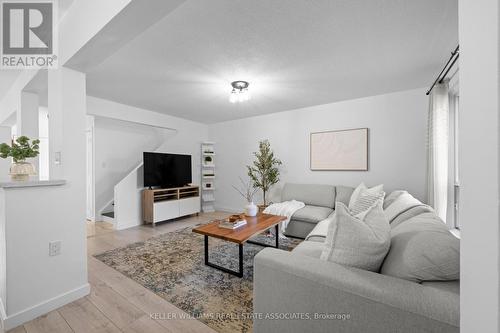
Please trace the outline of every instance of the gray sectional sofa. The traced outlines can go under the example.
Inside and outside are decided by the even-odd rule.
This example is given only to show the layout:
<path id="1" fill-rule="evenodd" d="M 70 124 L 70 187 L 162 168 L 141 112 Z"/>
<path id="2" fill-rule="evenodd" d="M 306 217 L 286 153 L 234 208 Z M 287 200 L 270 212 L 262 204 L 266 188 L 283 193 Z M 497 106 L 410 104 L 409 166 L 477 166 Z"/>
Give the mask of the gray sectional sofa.
<path id="1" fill-rule="evenodd" d="M 286 236 L 301 238 L 305 238 L 319 222 L 325 219 L 333 213 L 335 208 L 335 202 L 339 201 L 348 205 L 352 193 L 354 189 L 353 187 L 340 186 L 309 184 L 298 184 L 286 183 L 283 188 L 281 197 L 283 201 L 296 200 L 304 202 L 306 206 L 296 212 L 292 217 L 285 231 Z"/>
<path id="2" fill-rule="evenodd" d="M 296 213 L 291 220 L 287 234 L 307 239 L 291 252 L 268 248 L 256 255 L 254 262 L 254 332 L 285 332 L 289 333 L 300 332 L 385 332 L 459 332 L 459 280 L 418 282 L 396 277 L 398 265 L 404 265 L 406 260 L 418 260 L 416 253 L 407 253 L 411 246 L 401 250 L 401 241 L 418 242 L 434 241 L 434 235 L 450 233 L 430 207 L 423 204 L 399 215 L 391 224 L 391 248 L 382 267 L 391 266 L 391 274 L 387 275 L 344 266 L 320 259 L 324 237 L 306 237 L 321 219 L 333 213 L 336 201 L 348 202 L 353 189 L 339 186 L 286 184 L 283 191 L 283 200 L 297 199 L 306 202 L 306 207 Z M 436 228 L 423 237 L 419 230 Z M 454 252 L 460 245 L 453 244 Z"/>

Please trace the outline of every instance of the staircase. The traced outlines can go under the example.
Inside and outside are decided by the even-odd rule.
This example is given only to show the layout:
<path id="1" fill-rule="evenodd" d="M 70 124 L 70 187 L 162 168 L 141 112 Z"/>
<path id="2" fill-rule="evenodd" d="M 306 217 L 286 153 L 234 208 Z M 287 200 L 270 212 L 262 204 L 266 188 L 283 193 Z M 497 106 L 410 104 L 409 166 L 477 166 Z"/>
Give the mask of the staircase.
<path id="1" fill-rule="evenodd" d="M 114 186 L 114 198 L 107 203 L 105 207 L 101 209 L 99 214 L 102 221 L 112 223 L 115 229 L 118 230 L 124 229 L 133 226 L 142 224 L 141 196 L 143 185 L 138 183 L 138 179 L 143 178 L 138 175 L 142 174 L 142 162 L 134 168 Z"/>
<path id="2" fill-rule="evenodd" d="M 114 200 L 113 198 L 101 211 L 100 214 L 100 220 L 106 222 L 113 223 L 111 224 L 115 225 L 115 212 L 114 205 L 115 207 Z"/>

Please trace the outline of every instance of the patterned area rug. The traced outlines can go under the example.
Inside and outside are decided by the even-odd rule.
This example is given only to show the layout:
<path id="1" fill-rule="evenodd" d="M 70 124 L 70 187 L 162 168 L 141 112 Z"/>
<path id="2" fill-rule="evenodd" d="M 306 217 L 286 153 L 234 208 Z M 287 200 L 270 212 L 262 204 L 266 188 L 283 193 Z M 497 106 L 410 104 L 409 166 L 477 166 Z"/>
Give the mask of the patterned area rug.
<path id="1" fill-rule="evenodd" d="M 245 319 L 244 314 L 250 314 L 253 309 L 253 258 L 263 247 L 251 244 L 244 244 L 244 278 L 239 278 L 204 265 L 204 252 L 203 236 L 192 232 L 190 227 L 174 232 L 166 233 L 143 242 L 134 243 L 122 248 L 118 248 L 95 256 L 96 258 L 142 285 L 215 330 L 219 332 L 252 332 L 252 319 Z M 209 238 L 210 261 L 237 271 L 238 262 L 238 245 L 231 243 Z M 290 250 L 299 244 L 301 240 L 291 239 L 280 239 L 280 249 Z M 270 244 L 274 243 L 274 239 L 259 234 L 254 240 Z"/>

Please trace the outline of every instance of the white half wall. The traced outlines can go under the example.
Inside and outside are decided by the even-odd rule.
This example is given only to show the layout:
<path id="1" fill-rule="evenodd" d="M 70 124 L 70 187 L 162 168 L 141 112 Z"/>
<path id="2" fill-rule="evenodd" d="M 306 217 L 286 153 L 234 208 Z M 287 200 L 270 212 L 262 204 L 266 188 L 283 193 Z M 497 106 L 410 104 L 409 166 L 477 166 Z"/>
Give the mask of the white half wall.
<path id="1" fill-rule="evenodd" d="M 85 74 L 64 68 L 49 71 L 49 104 L 51 125 L 55 122 L 60 125 L 58 148 L 62 156 L 59 173 L 65 181 L 65 185 L 15 188 L 5 188 L 0 191 L 0 252 L 6 259 L 5 301 L 6 315 L 4 322 L 6 329 L 10 329 L 88 294 L 90 288 L 87 281 L 87 264 L 85 218 L 85 119 L 86 105 Z M 49 242 L 60 241 L 61 251 L 59 255 L 49 257 Z"/>
<path id="2" fill-rule="evenodd" d="M 246 165 L 250 165 L 253 159 L 253 152 L 257 150 L 259 140 L 269 139 L 276 156 L 282 160 L 281 181 L 271 192 L 270 201 L 280 200 L 280 191 L 284 182 L 310 183 L 356 186 L 362 181 L 368 185 L 385 184 L 386 192 L 398 189 L 405 189 L 421 200 L 426 201 L 426 130 L 428 99 L 424 89 L 413 90 L 334 103 L 244 119 L 209 125 L 209 139 L 216 142 L 216 208 L 224 210 L 241 210 L 245 200 L 238 195 L 231 185 L 239 183 L 238 176 L 246 177 Z M 369 127 L 369 171 L 311 171 L 309 154 L 310 136 L 311 132 L 357 128 Z"/>

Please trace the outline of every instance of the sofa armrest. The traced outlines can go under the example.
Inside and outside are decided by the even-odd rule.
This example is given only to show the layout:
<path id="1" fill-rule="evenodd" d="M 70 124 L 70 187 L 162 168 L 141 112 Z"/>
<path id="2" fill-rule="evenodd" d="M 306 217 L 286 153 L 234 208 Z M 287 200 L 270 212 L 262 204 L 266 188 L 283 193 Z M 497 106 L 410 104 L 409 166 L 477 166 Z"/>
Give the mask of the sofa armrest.
<path id="1" fill-rule="evenodd" d="M 285 251 L 268 248 L 263 250 L 255 257 L 254 270 L 254 332 L 358 332 L 412 332 L 416 331 L 435 332 L 459 332 L 459 295 L 434 288 L 427 287 L 416 283 L 359 269 L 349 268 L 333 263 Z M 323 314 L 319 318 L 315 314 Z"/>

